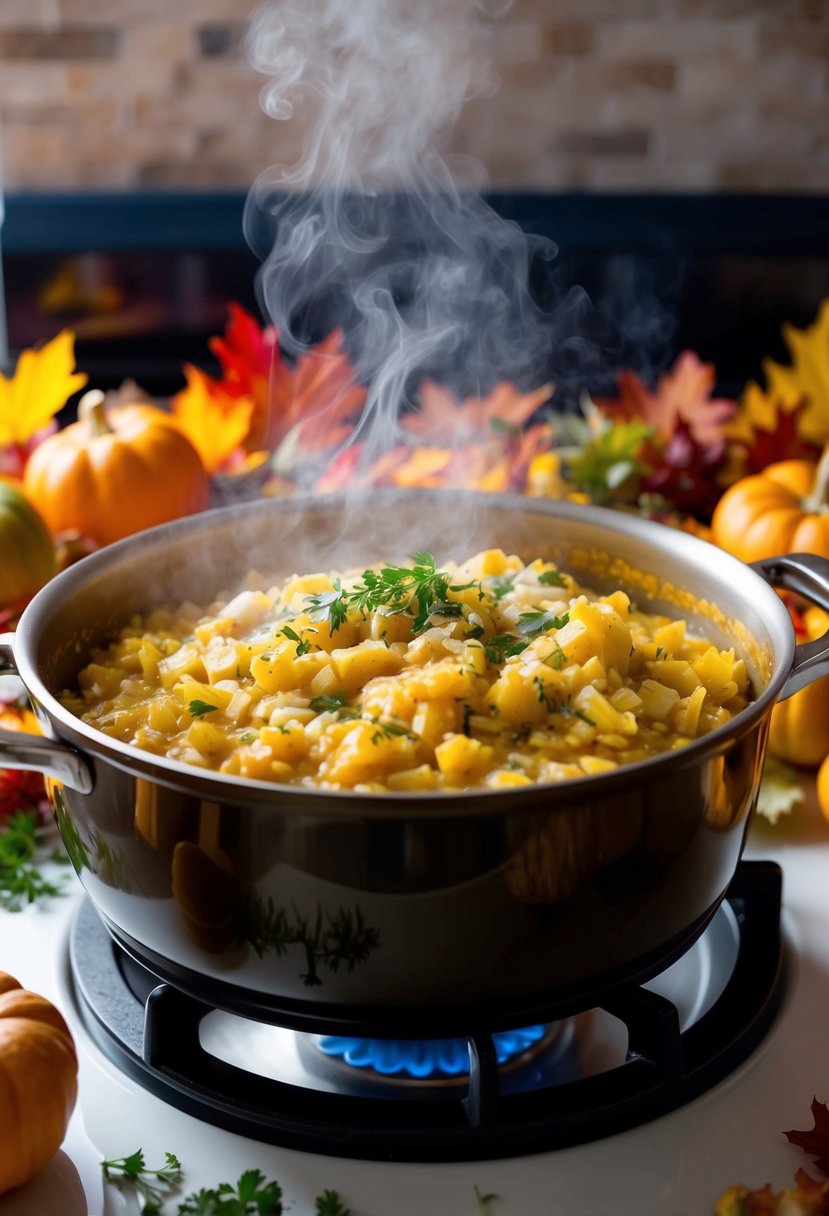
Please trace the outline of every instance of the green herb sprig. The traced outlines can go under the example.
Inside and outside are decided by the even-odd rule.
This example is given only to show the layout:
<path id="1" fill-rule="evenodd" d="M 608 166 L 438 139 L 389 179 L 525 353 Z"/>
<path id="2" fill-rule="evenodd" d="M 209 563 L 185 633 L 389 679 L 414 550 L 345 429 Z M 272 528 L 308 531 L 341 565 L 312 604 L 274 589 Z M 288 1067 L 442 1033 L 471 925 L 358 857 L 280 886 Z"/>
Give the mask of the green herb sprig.
<path id="1" fill-rule="evenodd" d="M 221 1183 L 216 1188 L 204 1189 L 187 1196 L 178 1209 L 178 1216 L 282 1216 L 284 1210 L 282 1202 L 282 1189 L 276 1181 L 267 1181 L 260 1170 L 249 1170 L 241 1175 L 235 1187 L 228 1183 Z"/>
<path id="2" fill-rule="evenodd" d="M 181 1162 L 171 1153 L 165 1153 L 165 1163 L 161 1168 L 151 1169 L 146 1166 L 143 1150 L 139 1149 L 125 1157 L 102 1161 L 101 1166 L 106 1179 L 121 1187 L 125 1185 L 132 1187 L 138 1196 L 144 1216 L 159 1216 L 166 1195 L 172 1191 L 181 1178 Z"/>
<path id="3" fill-rule="evenodd" d="M 404 613 L 411 615 L 413 633 L 422 632 L 432 615 L 463 616 L 463 605 L 447 599 L 450 591 L 466 590 L 476 583 L 451 585 L 447 574 L 437 569 L 435 556 L 422 549 L 411 555 L 412 567 L 385 565 L 380 570 L 364 569 L 360 580 L 349 590 L 343 589 L 339 579 L 335 580 L 333 590 L 306 597 L 311 620 L 327 621 L 332 634 L 342 627 L 351 612 L 365 617 L 374 610 L 385 607 L 391 614 Z"/>
<path id="4" fill-rule="evenodd" d="M 18 912 L 38 899 L 62 895 L 61 879 L 57 882 L 47 880 L 33 862 L 39 847 L 37 818 L 34 812 L 16 811 L 0 833 L 0 908 L 10 912 Z M 58 860 L 58 854 L 52 854 L 49 860 Z M 65 855 L 60 855 L 60 860 L 66 860 Z"/>
<path id="5" fill-rule="evenodd" d="M 199 699 L 192 699 L 188 705 L 188 710 L 191 716 L 195 718 L 200 717 L 217 710 L 217 706 L 210 704 Z"/>

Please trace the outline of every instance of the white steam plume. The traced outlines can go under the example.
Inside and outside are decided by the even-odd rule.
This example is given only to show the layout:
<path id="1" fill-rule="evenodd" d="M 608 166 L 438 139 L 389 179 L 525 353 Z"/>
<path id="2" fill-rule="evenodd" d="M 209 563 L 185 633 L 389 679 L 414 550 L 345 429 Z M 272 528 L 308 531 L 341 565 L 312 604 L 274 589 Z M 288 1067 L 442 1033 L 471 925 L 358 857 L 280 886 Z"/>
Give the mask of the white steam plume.
<path id="1" fill-rule="evenodd" d="M 246 207 L 246 234 L 263 259 L 258 284 L 263 309 L 279 330 L 281 345 L 292 354 L 337 325 L 344 329 L 347 347 L 370 393 L 358 429 L 368 461 L 400 437 L 399 414 L 425 374 L 456 386 L 463 394 L 486 393 L 501 378 L 534 388 L 542 381 L 552 338 L 550 317 L 530 291 L 533 259 L 554 257 L 555 246 L 538 238 L 528 239 L 518 226 L 499 217 L 469 185 L 479 170 L 469 162 L 449 162 L 438 150 L 466 101 L 495 88 L 488 50 L 494 6 L 466 0 L 278 0 L 255 11 L 248 28 L 247 49 L 251 64 L 270 77 L 262 92 L 263 107 L 276 119 L 288 120 L 301 109 L 306 137 L 303 152 L 296 164 L 272 167 L 255 184 Z"/>

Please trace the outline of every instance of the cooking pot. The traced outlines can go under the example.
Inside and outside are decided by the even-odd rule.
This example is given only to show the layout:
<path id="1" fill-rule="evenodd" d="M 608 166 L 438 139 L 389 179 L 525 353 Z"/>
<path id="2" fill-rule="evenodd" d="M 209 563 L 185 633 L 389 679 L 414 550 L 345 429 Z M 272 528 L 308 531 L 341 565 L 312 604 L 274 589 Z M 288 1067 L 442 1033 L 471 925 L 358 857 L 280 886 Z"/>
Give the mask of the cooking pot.
<path id="1" fill-rule="evenodd" d="M 0 732 L 1 763 L 44 772 L 60 833 L 82 883 L 114 938 L 155 975 L 216 1006 L 292 1025 L 320 1027 L 345 1016 L 368 1024 L 380 1020 L 421 1032 L 482 1021 L 496 1029 L 542 1009 L 588 1007 L 600 990 L 650 977 L 688 948 L 717 910 L 740 858 L 758 790 L 772 705 L 829 670 L 829 636 L 796 647 L 790 617 L 772 585 L 788 588 L 829 609 L 829 563 L 812 556 L 786 556 L 748 566 L 693 536 L 619 512 L 519 497 L 426 491 L 376 491 L 363 496 L 258 501 L 176 521 L 105 548 L 57 576 L 30 602 L 15 634 L 0 638 L 0 667 L 21 677 L 48 738 Z M 622 585 L 641 608 L 680 616 L 721 646 L 734 646 L 749 666 L 755 699 L 727 724 L 677 750 L 606 773 L 555 784 L 452 792 L 359 794 L 238 779 L 156 756 L 110 738 L 72 715 L 59 700 L 96 647 L 138 613 L 188 600 L 204 604 L 257 568 L 270 578 L 323 569 L 359 567 L 429 549 L 439 561 L 465 558 L 486 546 L 555 561 L 599 593 Z"/>

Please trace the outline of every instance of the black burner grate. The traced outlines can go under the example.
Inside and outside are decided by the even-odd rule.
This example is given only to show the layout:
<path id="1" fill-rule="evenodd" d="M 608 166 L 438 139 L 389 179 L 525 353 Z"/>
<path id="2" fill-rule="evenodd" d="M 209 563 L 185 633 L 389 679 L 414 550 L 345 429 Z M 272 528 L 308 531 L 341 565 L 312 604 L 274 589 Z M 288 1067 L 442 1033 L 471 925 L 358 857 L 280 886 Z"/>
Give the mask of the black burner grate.
<path id="1" fill-rule="evenodd" d="M 657 993 L 636 985 L 614 990 L 597 1005 L 623 1022 L 629 1039 L 625 1064 L 597 1075 L 511 1092 L 502 1082 L 492 1034 L 477 1029 L 468 1035 L 469 1079 L 456 1096 L 372 1096 L 324 1091 L 257 1075 L 209 1054 L 201 1045 L 199 1030 L 211 1007 L 160 982 L 116 947 L 91 904 L 84 904 L 74 922 L 69 948 L 80 1013 L 97 1044 L 119 1067 L 172 1105 L 233 1132 L 292 1148 L 341 1156 L 394 1160 L 459 1160 L 535 1153 L 597 1139 L 640 1124 L 683 1105 L 718 1082 L 746 1059 L 772 1024 L 782 996 L 781 871 L 773 862 L 741 862 L 726 897 L 739 927 L 739 949 L 730 979 L 710 1010 L 683 1032 L 675 1005 Z M 344 1011 L 342 1033 L 354 1033 Z M 396 1026 L 388 1025 L 387 1038 L 398 1038 Z"/>

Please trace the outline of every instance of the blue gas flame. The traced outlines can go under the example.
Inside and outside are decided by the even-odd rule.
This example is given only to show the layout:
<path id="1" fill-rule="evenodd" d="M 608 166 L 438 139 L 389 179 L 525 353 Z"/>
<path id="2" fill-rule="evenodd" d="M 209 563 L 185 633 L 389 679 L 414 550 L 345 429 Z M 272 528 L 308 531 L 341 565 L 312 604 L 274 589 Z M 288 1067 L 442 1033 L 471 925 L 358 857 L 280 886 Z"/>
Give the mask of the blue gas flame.
<path id="1" fill-rule="evenodd" d="M 469 1070 L 468 1041 L 462 1038 L 416 1041 L 369 1039 L 340 1036 L 323 1036 L 317 1041 L 319 1049 L 326 1055 L 339 1057 L 346 1063 L 356 1068 L 371 1069 L 384 1076 L 406 1075 L 414 1079 L 457 1077 L 467 1074 Z M 524 1052 L 544 1036 L 546 1028 L 540 1024 L 517 1030 L 492 1034 L 498 1063 L 503 1064 Z"/>

